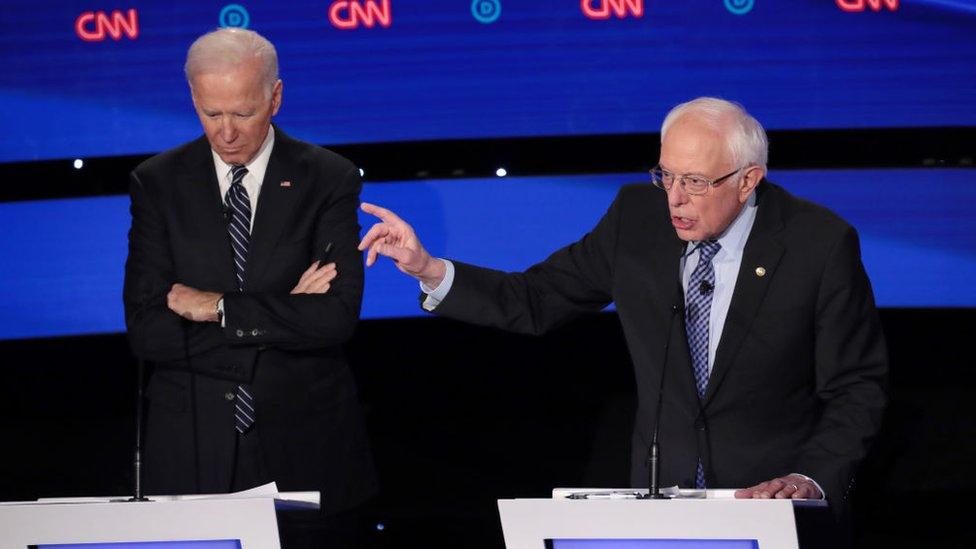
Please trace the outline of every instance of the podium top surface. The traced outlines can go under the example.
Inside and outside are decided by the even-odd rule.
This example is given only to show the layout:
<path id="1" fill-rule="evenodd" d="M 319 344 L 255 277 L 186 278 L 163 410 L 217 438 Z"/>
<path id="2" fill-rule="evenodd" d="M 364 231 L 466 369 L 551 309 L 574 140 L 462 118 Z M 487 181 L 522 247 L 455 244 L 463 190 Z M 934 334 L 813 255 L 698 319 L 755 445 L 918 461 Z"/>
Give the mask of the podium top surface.
<path id="1" fill-rule="evenodd" d="M 309 509 L 315 510 L 320 508 L 320 491 L 301 491 L 279 492 L 275 483 L 273 482 L 240 492 L 220 494 L 149 495 L 146 502 L 129 501 L 129 496 L 62 497 L 43 498 L 33 501 L 0 502 L 0 505 L 32 505 L 116 503 L 120 502 L 141 503 L 161 503 L 187 501 L 222 500 L 274 499 L 276 510 Z"/>
<path id="2" fill-rule="evenodd" d="M 555 488 L 552 492 L 552 500 L 637 500 L 649 493 L 647 489 L 623 488 Z M 737 499 L 734 497 L 735 489 L 679 489 L 675 487 L 661 490 L 666 500 L 711 501 L 732 501 Z M 828 507 L 828 501 L 817 499 L 789 499 L 794 507 Z"/>

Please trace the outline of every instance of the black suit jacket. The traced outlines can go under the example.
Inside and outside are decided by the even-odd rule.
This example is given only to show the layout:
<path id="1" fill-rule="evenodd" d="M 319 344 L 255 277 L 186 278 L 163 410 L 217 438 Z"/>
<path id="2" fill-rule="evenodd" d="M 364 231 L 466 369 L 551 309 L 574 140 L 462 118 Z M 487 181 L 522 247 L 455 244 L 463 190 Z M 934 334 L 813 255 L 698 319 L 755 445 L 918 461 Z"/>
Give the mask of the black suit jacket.
<path id="1" fill-rule="evenodd" d="M 806 474 L 820 483 L 832 503 L 845 500 L 857 465 L 879 427 L 885 402 L 886 350 L 871 288 L 860 260 L 859 242 L 854 229 L 828 210 L 790 195 L 781 188 L 763 180 L 757 189 L 758 213 L 747 243 L 704 400 L 698 400 L 684 327 L 679 265 L 686 243 L 678 239 L 670 221 L 666 194 L 648 184 L 623 187 L 609 210 L 589 234 L 522 273 L 507 274 L 458 263 L 452 290 L 435 310 L 436 314 L 525 333 L 540 334 L 584 311 L 596 311 L 615 301 L 634 367 L 638 393 L 638 408 L 632 442 L 632 485 L 647 487 L 646 458 L 656 419 L 659 388 L 665 375 L 660 433 L 662 485 L 693 486 L 697 461 L 702 458 L 709 487 L 745 487 L 793 472 Z"/>
<path id="2" fill-rule="evenodd" d="M 230 487 L 235 441 L 233 394 L 238 383 L 248 383 L 255 399 L 261 439 L 261 459 L 281 490 L 321 490 L 324 510 L 335 511 L 355 505 L 376 490 L 373 467 L 353 378 L 340 347 L 352 334 L 359 315 L 363 284 L 362 259 L 357 247 L 359 229 L 357 211 L 361 184 L 358 169 L 349 161 L 325 149 L 295 140 L 276 128 L 275 140 L 259 197 L 250 243 L 246 270 L 247 292 L 238 292 L 227 227 L 210 147 L 204 137 L 146 160 L 131 173 L 131 226 L 123 296 L 129 337 L 135 355 L 156 365 L 147 390 L 149 402 L 145 454 L 147 491 L 161 493 L 226 492 Z M 186 321 L 167 308 L 166 293 L 177 282 L 199 289 L 224 293 L 225 324 Z M 321 295 L 288 295 L 302 273 L 330 241 L 339 274 L 328 293 Z"/>

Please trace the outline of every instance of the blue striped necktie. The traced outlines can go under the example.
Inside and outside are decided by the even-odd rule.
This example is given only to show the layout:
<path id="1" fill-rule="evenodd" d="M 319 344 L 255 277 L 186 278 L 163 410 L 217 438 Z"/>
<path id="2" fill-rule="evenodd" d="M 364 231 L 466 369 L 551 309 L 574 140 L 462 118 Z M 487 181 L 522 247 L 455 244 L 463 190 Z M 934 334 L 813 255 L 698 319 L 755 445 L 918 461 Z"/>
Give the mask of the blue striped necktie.
<path id="1" fill-rule="evenodd" d="M 699 257 L 697 265 L 691 276 L 686 290 L 685 327 L 699 399 L 704 399 L 709 377 L 709 325 L 711 305 L 715 284 L 715 276 L 712 259 L 722 246 L 717 242 L 705 241 L 698 245 Z M 706 487 L 702 461 L 699 457 L 696 474 L 696 488 L 702 489 Z"/>
<path id="2" fill-rule="evenodd" d="M 244 165 L 233 165 L 232 170 L 232 183 L 225 196 L 225 201 L 230 213 L 230 220 L 228 227 L 231 243 L 239 291 L 244 291 L 246 287 L 246 280 L 245 276 L 249 242 L 251 219 L 251 207 L 249 197 L 246 189 L 242 183 L 244 176 L 249 172 Z M 254 423 L 256 418 L 253 399 L 245 385 L 239 384 L 236 392 L 235 415 L 235 429 L 240 433 L 246 432 Z"/>

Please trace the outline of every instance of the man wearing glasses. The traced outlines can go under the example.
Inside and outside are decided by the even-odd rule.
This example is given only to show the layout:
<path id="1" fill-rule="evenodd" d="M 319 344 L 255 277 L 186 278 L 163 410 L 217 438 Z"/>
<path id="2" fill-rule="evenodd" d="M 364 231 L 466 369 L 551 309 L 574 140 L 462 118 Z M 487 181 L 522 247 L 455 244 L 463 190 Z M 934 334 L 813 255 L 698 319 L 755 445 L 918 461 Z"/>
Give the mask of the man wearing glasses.
<path id="1" fill-rule="evenodd" d="M 652 184 L 625 185 L 593 231 L 522 273 L 506 273 L 430 257 L 408 224 L 386 209 L 364 203 L 363 210 L 382 219 L 364 236 L 359 249 L 368 249 L 367 266 L 380 255 L 392 258 L 400 270 L 420 280 L 425 296 L 424 308 L 442 316 L 523 333 L 540 334 L 582 312 L 599 310 L 615 302 L 635 369 L 639 403 L 632 441 L 632 486 L 648 486 L 646 461 L 655 426 L 659 424 L 661 486 L 736 488 L 739 498 L 826 498 L 836 510 L 844 510 L 856 467 L 879 427 L 885 402 L 886 350 L 870 284 L 863 268 L 856 231 L 831 211 L 798 198 L 766 180 L 767 140 L 762 126 L 739 105 L 715 98 L 700 98 L 675 107 L 662 123 L 660 163 L 651 173 Z"/>

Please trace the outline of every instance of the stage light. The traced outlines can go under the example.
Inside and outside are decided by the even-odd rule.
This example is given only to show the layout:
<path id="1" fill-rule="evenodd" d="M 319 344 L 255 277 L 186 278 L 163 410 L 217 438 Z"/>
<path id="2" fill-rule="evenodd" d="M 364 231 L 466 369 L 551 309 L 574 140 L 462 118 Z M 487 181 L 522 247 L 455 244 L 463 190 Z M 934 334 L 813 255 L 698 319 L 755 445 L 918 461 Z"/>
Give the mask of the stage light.
<path id="1" fill-rule="evenodd" d="M 84 163 L 82 159 L 75 159 L 73 163 L 74 168 L 79 170 L 83 168 Z"/>
<path id="2" fill-rule="evenodd" d="M 507 171 L 505 168 L 501 167 L 496 170 L 496 176 L 500 177 L 504 177 L 507 175 Z"/>
<path id="3" fill-rule="evenodd" d="M 361 177 L 363 177 L 365 176 L 365 172 L 364 169 L 360 168 L 359 167 L 359 172 Z"/>
<path id="4" fill-rule="evenodd" d="M 377 523 L 375 527 L 377 531 L 384 531 L 385 529 L 385 525 L 382 523 Z"/>

